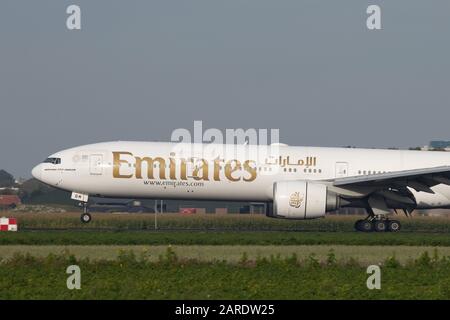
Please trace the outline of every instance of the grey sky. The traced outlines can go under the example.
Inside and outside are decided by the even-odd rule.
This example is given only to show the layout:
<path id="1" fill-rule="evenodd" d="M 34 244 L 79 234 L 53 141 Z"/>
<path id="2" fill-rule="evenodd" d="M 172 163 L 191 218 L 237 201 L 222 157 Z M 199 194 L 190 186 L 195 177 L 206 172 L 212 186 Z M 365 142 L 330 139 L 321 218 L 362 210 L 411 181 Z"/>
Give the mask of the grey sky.
<path id="1" fill-rule="evenodd" d="M 30 168 L 49 154 L 67 147 L 107 140 L 169 140 L 172 130 L 179 127 L 192 128 L 194 120 L 203 120 L 205 128 L 280 128 L 281 141 L 294 145 L 388 147 L 406 147 L 426 144 L 430 139 L 450 139 L 450 1 L 375 1 L 228 0 L 90 1 L 41 1 L 2 0 L 0 9 L 0 167 L 18 176 L 30 177 Z M 382 9 L 382 31 L 368 31 L 365 26 L 367 4 L 379 4 Z M 79 4 L 82 11 L 82 31 L 67 31 L 65 24 L 68 4 Z"/>

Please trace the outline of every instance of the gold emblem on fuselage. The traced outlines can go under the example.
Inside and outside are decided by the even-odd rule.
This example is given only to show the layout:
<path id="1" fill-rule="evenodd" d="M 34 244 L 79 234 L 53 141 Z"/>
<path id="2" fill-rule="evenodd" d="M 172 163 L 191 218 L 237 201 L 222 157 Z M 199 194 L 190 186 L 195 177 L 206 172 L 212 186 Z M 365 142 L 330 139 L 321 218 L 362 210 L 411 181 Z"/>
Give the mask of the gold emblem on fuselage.
<path id="1" fill-rule="evenodd" d="M 289 204 L 291 207 L 298 208 L 302 205 L 303 200 L 304 200 L 302 195 L 300 195 L 300 192 L 296 192 L 292 193 L 289 199 Z"/>

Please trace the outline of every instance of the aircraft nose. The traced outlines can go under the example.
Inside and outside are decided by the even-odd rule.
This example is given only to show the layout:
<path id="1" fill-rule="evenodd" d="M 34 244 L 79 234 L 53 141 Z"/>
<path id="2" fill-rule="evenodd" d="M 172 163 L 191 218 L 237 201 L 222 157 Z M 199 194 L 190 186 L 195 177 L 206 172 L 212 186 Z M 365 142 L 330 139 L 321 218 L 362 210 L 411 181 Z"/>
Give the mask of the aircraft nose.
<path id="1" fill-rule="evenodd" d="M 33 177 L 39 180 L 41 180 L 42 172 L 42 168 L 41 164 L 40 164 L 36 166 L 32 169 L 32 173 L 31 171 Z"/>

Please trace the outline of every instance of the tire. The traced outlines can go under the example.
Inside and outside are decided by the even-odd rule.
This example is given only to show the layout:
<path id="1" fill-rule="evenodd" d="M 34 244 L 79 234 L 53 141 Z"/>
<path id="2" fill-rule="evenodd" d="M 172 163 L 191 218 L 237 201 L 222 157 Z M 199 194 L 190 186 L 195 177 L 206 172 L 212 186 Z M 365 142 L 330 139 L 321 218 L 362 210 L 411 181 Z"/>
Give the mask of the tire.
<path id="1" fill-rule="evenodd" d="M 362 231 L 361 227 L 360 226 L 361 222 L 365 221 L 363 220 L 357 220 L 354 225 L 354 229 L 357 231 Z"/>
<path id="2" fill-rule="evenodd" d="M 388 225 L 385 220 L 374 221 L 374 231 L 379 232 L 383 232 L 387 231 Z"/>
<path id="3" fill-rule="evenodd" d="M 401 225 L 399 221 L 395 220 L 390 220 L 388 224 L 387 229 L 389 232 L 397 232 L 401 229 Z"/>
<path id="4" fill-rule="evenodd" d="M 80 218 L 81 222 L 85 223 L 89 223 L 92 219 L 91 215 L 88 213 L 83 213 Z"/>
<path id="5" fill-rule="evenodd" d="M 373 225 L 371 221 L 366 220 L 362 220 L 359 224 L 359 230 L 365 232 L 369 232 L 373 231 Z"/>

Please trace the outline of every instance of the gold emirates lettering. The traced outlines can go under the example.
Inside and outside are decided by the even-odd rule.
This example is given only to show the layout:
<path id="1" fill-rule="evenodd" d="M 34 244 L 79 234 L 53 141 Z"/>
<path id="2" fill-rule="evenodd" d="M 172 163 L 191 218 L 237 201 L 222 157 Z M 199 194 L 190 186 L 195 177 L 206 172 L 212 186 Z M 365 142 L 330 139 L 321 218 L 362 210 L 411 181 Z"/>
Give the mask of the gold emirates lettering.
<path id="1" fill-rule="evenodd" d="M 179 164 L 174 158 L 170 157 L 166 159 L 162 157 L 142 157 L 134 156 L 131 152 L 121 151 L 119 152 L 113 152 L 113 178 L 123 178 L 128 179 L 134 177 L 137 179 L 155 179 L 155 175 L 162 180 L 167 180 L 166 163 L 169 163 L 169 171 L 168 178 L 171 180 L 177 180 L 177 168 L 179 171 L 180 180 L 188 180 L 189 177 L 197 180 L 210 181 L 210 170 L 208 160 L 195 158 L 185 159 L 179 159 Z M 256 179 L 257 175 L 256 162 L 252 160 L 247 160 L 242 163 L 238 160 L 234 159 L 226 162 L 224 159 L 215 159 L 213 162 L 213 168 L 212 179 L 215 181 L 221 181 L 220 171 L 224 170 L 224 176 L 230 181 L 234 182 L 241 181 L 250 182 Z M 130 166 L 130 162 L 120 157 L 122 156 L 129 156 L 134 158 L 135 171 L 134 174 L 124 174 L 119 171 L 122 164 Z M 187 168 L 188 163 L 193 164 L 192 175 L 188 176 Z M 143 173 L 143 166 L 145 163 L 147 170 Z"/>

